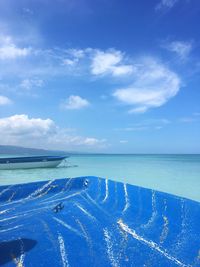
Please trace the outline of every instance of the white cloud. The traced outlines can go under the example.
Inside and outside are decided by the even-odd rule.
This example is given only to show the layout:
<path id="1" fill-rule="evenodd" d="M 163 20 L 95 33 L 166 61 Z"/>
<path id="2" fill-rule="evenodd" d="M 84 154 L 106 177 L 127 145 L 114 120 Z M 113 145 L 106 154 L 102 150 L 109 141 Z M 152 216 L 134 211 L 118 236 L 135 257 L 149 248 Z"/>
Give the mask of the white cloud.
<path id="1" fill-rule="evenodd" d="M 180 122 L 187 123 L 195 122 L 198 120 L 196 118 L 192 117 L 184 117 L 180 119 Z"/>
<path id="2" fill-rule="evenodd" d="M 93 59 L 92 57 L 91 70 L 92 74 L 97 75 L 108 74 L 112 74 L 113 76 L 117 76 L 129 74 L 133 72 L 133 66 L 131 65 L 125 64 L 123 63 L 124 59 L 124 57 L 121 51 L 114 50 L 110 50 L 105 52 L 100 50 L 97 50 L 94 54 Z"/>
<path id="3" fill-rule="evenodd" d="M 139 106 L 141 107 L 137 107 L 129 110 L 130 115 L 131 114 L 134 113 L 136 114 L 137 113 L 145 113 L 148 109 L 148 107 L 146 106 Z"/>
<path id="4" fill-rule="evenodd" d="M 67 133 L 63 130 L 62 129 L 58 129 L 56 134 L 49 136 L 47 140 L 49 145 L 50 144 L 60 149 L 62 149 L 69 146 L 73 149 L 78 147 L 79 148 L 83 147 L 84 148 L 90 148 L 94 147 L 95 149 L 102 148 L 106 146 L 106 139 L 99 139 L 92 137 L 85 137 L 77 135 L 71 135 Z"/>
<path id="5" fill-rule="evenodd" d="M 82 144 L 91 146 L 101 144 L 106 142 L 106 139 L 102 139 L 100 140 L 96 138 L 86 137 L 88 138 L 84 138 L 81 142 Z"/>
<path id="6" fill-rule="evenodd" d="M 10 36 L 6 36 L 2 35 L 0 37 L 0 60 L 13 59 L 20 57 L 24 57 L 28 55 L 29 54 L 31 49 L 26 47 L 20 47 L 16 45 Z"/>
<path id="7" fill-rule="evenodd" d="M 172 71 L 165 65 L 152 58 L 150 59 L 130 59 L 121 51 L 113 49 L 102 50 L 90 48 L 84 49 L 53 49 L 42 51 L 43 50 L 34 51 L 29 59 L 24 61 L 24 67 L 19 64 L 7 64 L 3 71 L 7 72 L 6 76 L 13 75 L 16 71 L 18 75 L 28 75 L 25 77 L 39 77 L 36 79 L 25 79 L 21 82 L 20 87 L 29 90 L 33 87 L 40 87 L 44 84 L 40 77 L 49 77 L 50 74 L 54 77 L 59 76 L 79 76 L 91 78 L 91 74 L 99 78 L 103 76 L 109 77 L 112 79 L 122 77 L 126 79 L 116 79 L 114 83 L 124 84 L 114 91 L 113 96 L 126 105 L 130 105 L 129 113 L 143 113 L 151 108 L 160 106 L 166 103 L 171 98 L 176 95 L 180 87 L 180 80 L 177 74 Z M 77 95 L 72 95 L 62 103 L 61 107 L 67 109 L 80 109 L 89 106 L 89 101 Z M 187 51 L 183 49 L 183 47 L 181 51 Z"/>
<path id="8" fill-rule="evenodd" d="M 1 134 L 4 134 L 8 136 L 22 136 L 27 135 L 30 137 L 38 137 L 45 136 L 53 132 L 54 132 L 55 128 L 54 122 L 50 119 L 46 119 L 44 120 L 40 118 L 29 118 L 27 115 L 24 114 L 20 115 L 14 115 L 10 117 L 2 118 L 0 120 L 0 130 Z"/>
<path id="9" fill-rule="evenodd" d="M 187 123 L 198 122 L 200 121 L 200 113 L 196 112 L 195 111 L 192 115 L 185 117 L 180 118 L 179 121 L 183 123 Z"/>
<path id="10" fill-rule="evenodd" d="M 119 141 L 121 144 L 125 144 L 129 142 L 126 140 L 121 140 Z"/>
<path id="11" fill-rule="evenodd" d="M 12 102 L 8 97 L 0 95 L 0 106 L 7 105 L 11 104 Z"/>
<path id="12" fill-rule="evenodd" d="M 73 135 L 71 129 L 64 129 L 60 128 L 55 124 L 53 120 L 49 119 L 33 118 L 29 118 L 26 114 L 14 115 L 10 117 L 0 118 L 0 132 L 2 136 L 5 136 L 1 142 L 3 144 L 20 145 L 25 146 L 38 147 L 50 149 L 64 149 L 85 148 L 89 148 L 94 147 L 95 149 L 102 148 L 106 146 L 106 139 L 98 139 L 94 137 L 85 137 L 77 135 Z"/>
<path id="13" fill-rule="evenodd" d="M 160 119 L 150 119 L 141 121 L 133 124 L 128 127 L 123 128 L 115 129 L 116 131 L 135 132 L 139 131 L 154 130 L 156 129 L 157 130 L 162 128 L 166 126 L 172 122 L 164 118 L 162 120 L 162 118 Z"/>
<path id="14" fill-rule="evenodd" d="M 144 113 L 150 108 L 162 106 L 164 104 L 178 93 L 181 84 L 180 79 L 176 73 L 172 71 L 162 63 L 153 58 L 134 59 L 130 65 L 130 58 L 128 63 L 124 53 L 118 50 L 112 49 L 105 50 L 105 51 L 97 49 L 87 48 L 88 49 L 81 50 L 71 49 L 69 53 L 74 56 L 74 60 L 78 60 L 84 57 L 87 62 L 89 61 L 90 69 L 92 74 L 97 76 L 110 75 L 113 77 L 120 77 L 124 74 L 126 77 L 127 85 L 114 91 L 113 96 L 125 104 L 131 106 L 128 113 Z M 62 107 L 69 109 L 77 109 L 88 105 L 88 102 L 83 101 L 76 96 L 71 96 Z M 188 43 L 174 42 L 171 47 L 182 57 L 189 53 L 191 48 Z M 68 61 L 68 65 L 73 65 L 75 61 Z M 85 67 L 86 62 L 83 60 L 84 67 Z"/>
<path id="15" fill-rule="evenodd" d="M 30 90 L 35 87 L 42 87 L 44 85 L 44 81 L 41 79 L 25 79 L 20 83 L 20 87 L 26 90 Z"/>
<path id="16" fill-rule="evenodd" d="M 73 59 L 74 60 L 70 59 L 66 58 L 68 59 L 63 59 L 62 64 L 63 65 L 74 66 L 77 62 L 77 60 Z"/>
<path id="17" fill-rule="evenodd" d="M 80 60 L 81 59 L 84 57 L 87 50 L 88 49 L 82 50 L 84 49 L 75 49 L 71 48 L 73 49 L 69 49 L 65 51 L 67 55 L 66 57 L 65 55 L 62 61 L 62 65 L 73 66 L 75 66 Z"/>
<path id="18" fill-rule="evenodd" d="M 88 49 L 82 50 L 84 49 L 77 49 L 71 48 L 73 49 L 69 49 L 68 48 L 67 53 L 75 58 L 79 59 L 84 57 L 87 50 Z"/>
<path id="19" fill-rule="evenodd" d="M 70 96 L 69 96 L 65 102 L 61 105 L 61 107 L 67 109 L 76 110 L 84 108 L 90 105 L 89 101 L 76 95 L 72 95 Z"/>
<path id="20" fill-rule="evenodd" d="M 113 75 L 114 76 L 127 75 L 132 73 L 134 69 L 133 66 L 129 65 L 120 65 L 118 66 L 113 66 L 111 70 L 111 71 Z"/>
<path id="21" fill-rule="evenodd" d="M 174 7 L 174 5 L 180 0 L 162 0 L 156 5 L 155 10 L 157 11 L 163 9 L 170 9 Z"/>
<path id="22" fill-rule="evenodd" d="M 90 65 L 90 69 L 92 74 L 95 75 L 99 75 L 110 74 L 114 76 L 119 76 L 131 74 L 133 72 L 134 68 L 131 64 L 126 64 L 124 54 L 120 51 L 114 49 L 110 49 L 105 51 L 97 49 L 89 48 L 85 48 L 87 49 L 69 49 L 64 51 L 64 54 L 62 58 L 62 65 L 66 66 L 75 67 L 79 63 Z"/>
<path id="23" fill-rule="evenodd" d="M 182 59 L 186 59 L 189 55 L 193 47 L 192 42 L 175 41 L 174 41 L 170 43 L 168 43 L 163 45 L 163 47 L 170 51 L 175 53 Z"/>
<path id="24" fill-rule="evenodd" d="M 138 68 L 136 74 L 133 78 L 133 83 L 125 88 L 120 88 L 116 90 L 113 94 L 114 97 L 123 103 L 127 105 L 131 106 L 130 113 L 145 113 L 148 109 L 162 106 L 164 104 L 171 98 L 175 96 L 179 92 L 181 82 L 177 74 L 170 70 L 165 66 L 163 64 L 159 63 L 153 59 L 145 59 L 138 64 Z"/>
<path id="25" fill-rule="evenodd" d="M 118 131 L 133 132 L 148 130 L 149 128 L 149 126 L 144 125 L 143 127 L 141 124 L 141 126 L 137 124 L 136 125 L 129 127 L 119 129 L 115 129 Z"/>

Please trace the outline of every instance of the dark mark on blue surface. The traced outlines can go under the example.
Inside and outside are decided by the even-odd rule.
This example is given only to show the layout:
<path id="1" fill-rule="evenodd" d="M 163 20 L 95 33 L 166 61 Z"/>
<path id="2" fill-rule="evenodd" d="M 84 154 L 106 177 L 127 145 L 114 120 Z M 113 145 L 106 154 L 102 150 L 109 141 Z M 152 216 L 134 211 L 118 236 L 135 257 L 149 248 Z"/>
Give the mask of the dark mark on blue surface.
<path id="1" fill-rule="evenodd" d="M 64 207 L 64 206 L 62 202 L 60 203 L 53 208 L 53 211 L 56 213 L 61 211 Z"/>

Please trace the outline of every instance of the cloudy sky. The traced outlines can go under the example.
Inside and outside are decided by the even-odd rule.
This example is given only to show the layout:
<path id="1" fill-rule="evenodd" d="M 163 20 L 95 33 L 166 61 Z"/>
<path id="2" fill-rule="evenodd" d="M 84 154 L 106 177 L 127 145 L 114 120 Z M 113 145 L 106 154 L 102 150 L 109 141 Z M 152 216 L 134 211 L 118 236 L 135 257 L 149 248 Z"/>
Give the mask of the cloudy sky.
<path id="1" fill-rule="evenodd" d="M 91 152 L 134 153 L 200 153 L 200 27 L 200 4 L 198 0 L 129 0 L 125 1 L 113 0 L 17 0 L 1 0 L 0 6 L 0 144 L 15 145 L 30 147 Z"/>

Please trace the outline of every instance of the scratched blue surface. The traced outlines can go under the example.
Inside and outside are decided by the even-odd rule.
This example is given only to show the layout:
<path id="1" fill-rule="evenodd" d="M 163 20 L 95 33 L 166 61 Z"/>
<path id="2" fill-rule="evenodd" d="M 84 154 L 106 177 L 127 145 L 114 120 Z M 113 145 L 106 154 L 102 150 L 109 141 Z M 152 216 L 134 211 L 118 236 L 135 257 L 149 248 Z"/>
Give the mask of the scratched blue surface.
<path id="1" fill-rule="evenodd" d="M 94 177 L 81 177 L 73 179 L 66 179 L 0 187 L 0 265 L 7 266 L 51 266 L 80 267 L 111 266 L 115 267 L 138 266 L 168 267 L 177 266 L 200 266 L 200 203 L 159 192 L 130 185 Z"/>

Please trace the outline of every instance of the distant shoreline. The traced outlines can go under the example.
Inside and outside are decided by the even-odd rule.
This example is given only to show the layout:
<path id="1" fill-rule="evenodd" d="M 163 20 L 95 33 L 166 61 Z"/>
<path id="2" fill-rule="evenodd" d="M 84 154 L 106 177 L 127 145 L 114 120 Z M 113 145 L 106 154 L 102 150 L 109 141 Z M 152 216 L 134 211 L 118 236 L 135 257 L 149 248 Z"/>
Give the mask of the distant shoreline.
<path id="1" fill-rule="evenodd" d="M 113 156 L 117 155 L 132 156 L 147 156 L 160 155 L 158 156 L 167 155 L 175 155 L 173 156 L 180 155 L 200 155 L 200 153 L 100 153 L 90 152 L 70 151 L 50 150 L 33 148 L 29 148 L 17 146 L 4 145 L 0 145 L 0 155 L 7 155 L 11 154 L 24 155 L 67 155 L 74 156 L 72 155 L 79 156 L 77 155 L 84 156 L 90 155 L 99 156 L 107 156 L 111 155 Z"/>

